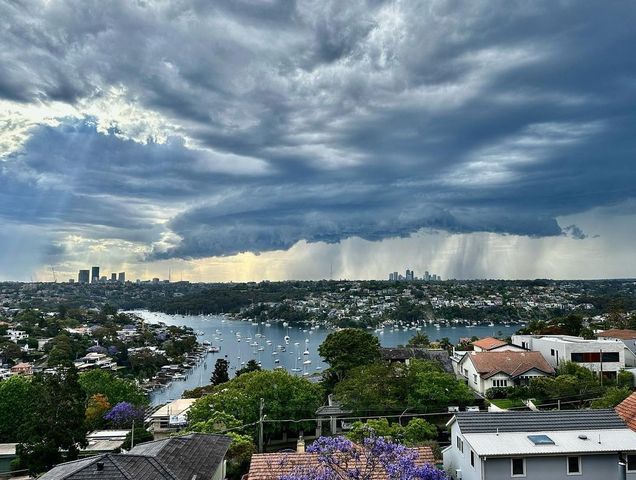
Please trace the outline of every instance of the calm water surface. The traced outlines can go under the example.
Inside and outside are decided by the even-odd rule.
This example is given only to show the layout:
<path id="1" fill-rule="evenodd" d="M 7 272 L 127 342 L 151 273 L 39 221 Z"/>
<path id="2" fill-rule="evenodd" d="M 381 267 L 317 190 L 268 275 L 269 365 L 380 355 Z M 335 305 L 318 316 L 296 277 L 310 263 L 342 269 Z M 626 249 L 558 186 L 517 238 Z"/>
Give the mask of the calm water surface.
<path id="1" fill-rule="evenodd" d="M 201 333 L 197 340 L 220 347 L 220 353 L 209 353 L 203 362 L 192 370 L 185 381 L 173 381 L 169 387 L 151 393 L 151 403 L 155 405 L 162 404 L 180 397 L 185 390 L 208 384 L 217 358 L 224 358 L 230 363 L 230 375 L 248 361 L 254 359 L 261 363 L 263 368 L 270 369 L 280 366 L 297 375 L 309 375 L 320 372 L 327 367 L 321 360 L 317 349 L 330 331 L 323 328 L 315 329 L 294 326 L 284 327 L 282 323 L 261 324 L 255 325 L 247 321 L 233 320 L 223 316 L 211 315 L 170 315 L 156 312 L 133 311 L 150 323 L 162 322 L 168 325 L 188 326 Z M 457 343 L 461 337 L 504 335 L 511 335 L 520 327 L 516 325 L 507 326 L 498 324 L 494 326 L 482 325 L 470 327 L 463 325 L 455 327 L 424 325 L 420 329 L 433 341 L 447 336 L 452 343 Z M 382 346 L 394 346 L 406 344 L 411 337 L 417 333 L 413 330 L 399 330 L 391 331 L 386 327 L 383 332 L 369 331 L 379 338 Z"/>

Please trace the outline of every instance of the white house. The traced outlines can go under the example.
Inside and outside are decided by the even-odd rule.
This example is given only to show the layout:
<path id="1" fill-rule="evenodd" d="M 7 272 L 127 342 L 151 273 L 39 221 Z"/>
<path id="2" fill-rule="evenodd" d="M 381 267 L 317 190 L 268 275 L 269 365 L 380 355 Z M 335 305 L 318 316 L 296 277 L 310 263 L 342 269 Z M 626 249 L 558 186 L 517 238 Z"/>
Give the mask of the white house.
<path id="1" fill-rule="evenodd" d="M 608 340 L 620 342 L 625 346 L 625 363 L 626 367 L 636 367 L 636 330 L 626 329 L 610 329 L 598 333 L 597 336 L 599 340 Z"/>
<path id="2" fill-rule="evenodd" d="M 451 434 L 451 445 L 443 450 L 444 468 L 453 480 L 499 480 L 521 478 L 528 480 L 566 480 L 574 477 L 578 480 L 597 480 L 618 478 L 619 460 L 627 463 L 627 480 L 636 480 L 636 435 L 612 409 L 602 410 L 542 411 L 538 412 L 521 411 L 515 412 L 458 412 L 447 424 Z"/>
<path id="3" fill-rule="evenodd" d="M 512 335 L 512 343 L 533 351 L 540 352 L 555 369 L 562 363 L 570 361 L 576 363 L 609 379 L 615 379 L 618 372 L 625 368 L 625 349 L 623 343 L 610 340 L 587 340 L 580 337 L 561 335 Z"/>
<path id="4" fill-rule="evenodd" d="M 529 383 L 530 379 L 534 377 L 554 375 L 554 370 L 539 352 L 519 351 L 484 351 L 480 352 L 467 352 L 457 364 L 458 377 L 465 380 L 470 387 L 481 394 L 494 387 L 505 387 Z"/>

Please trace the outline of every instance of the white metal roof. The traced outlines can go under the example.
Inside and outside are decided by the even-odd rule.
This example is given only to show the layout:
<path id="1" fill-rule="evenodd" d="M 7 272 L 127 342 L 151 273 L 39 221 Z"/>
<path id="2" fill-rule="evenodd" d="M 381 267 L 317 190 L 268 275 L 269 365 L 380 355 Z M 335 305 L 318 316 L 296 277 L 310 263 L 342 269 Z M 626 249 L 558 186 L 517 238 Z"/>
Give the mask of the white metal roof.
<path id="1" fill-rule="evenodd" d="M 174 415 L 179 415 L 183 413 L 189 409 L 196 400 L 197 399 L 177 399 L 165 405 L 152 414 L 150 418 L 167 417 Z"/>
<path id="2" fill-rule="evenodd" d="M 615 452 L 636 451 L 636 432 L 626 429 L 583 430 L 530 432 L 478 433 L 468 433 L 463 435 L 465 439 L 478 456 L 515 456 L 548 455 Z M 554 445 L 536 445 L 529 439 L 527 435 L 542 435 L 546 435 L 554 441 Z M 587 436 L 586 440 L 578 437 L 582 435 Z"/>

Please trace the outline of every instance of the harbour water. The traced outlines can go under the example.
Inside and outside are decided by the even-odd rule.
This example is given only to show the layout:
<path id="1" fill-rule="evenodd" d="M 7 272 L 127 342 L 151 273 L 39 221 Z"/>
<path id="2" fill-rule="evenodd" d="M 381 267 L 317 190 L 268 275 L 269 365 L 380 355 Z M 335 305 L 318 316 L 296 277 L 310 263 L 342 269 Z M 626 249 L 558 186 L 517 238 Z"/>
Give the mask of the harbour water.
<path id="1" fill-rule="evenodd" d="M 264 369 L 271 369 L 281 367 L 297 375 L 309 375 L 320 373 L 326 366 L 322 361 L 318 353 L 318 347 L 330 332 L 324 328 L 288 326 L 275 322 L 268 324 L 234 320 L 225 316 L 213 315 L 169 315 L 156 312 L 136 311 L 132 312 L 140 316 L 147 322 L 189 326 L 199 333 L 198 341 L 220 348 L 219 353 L 208 353 L 205 359 L 188 374 L 185 380 L 173 381 L 168 387 L 155 391 L 151 395 L 151 404 L 157 405 L 179 398 L 185 390 L 208 384 L 217 358 L 224 358 L 230 363 L 230 376 L 251 359 L 261 363 Z M 462 324 L 455 326 L 438 326 L 423 324 L 419 331 L 428 335 L 431 341 L 447 337 L 455 344 L 463 337 L 510 335 L 519 329 L 518 325 L 481 325 L 469 326 Z M 382 346 L 404 345 L 418 331 L 386 328 L 381 331 L 369 331 L 378 337 Z"/>

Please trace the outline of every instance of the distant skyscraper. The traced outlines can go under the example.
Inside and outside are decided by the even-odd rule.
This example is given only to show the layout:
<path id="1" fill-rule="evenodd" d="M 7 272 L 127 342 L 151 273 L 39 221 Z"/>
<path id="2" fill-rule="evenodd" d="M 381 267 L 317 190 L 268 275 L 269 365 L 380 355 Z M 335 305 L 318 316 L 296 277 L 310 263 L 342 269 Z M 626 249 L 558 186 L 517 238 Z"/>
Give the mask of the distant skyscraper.
<path id="1" fill-rule="evenodd" d="M 118 275 L 118 281 L 121 283 L 125 283 L 126 279 L 126 275 L 125 272 L 120 272 Z"/>
<path id="2" fill-rule="evenodd" d="M 91 269 L 91 283 L 98 283 L 100 278 L 100 267 L 98 266 L 93 266 Z"/>
<path id="3" fill-rule="evenodd" d="M 424 279 L 425 281 L 429 281 L 431 279 L 430 275 L 428 271 L 425 271 L 424 275 Z"/>
<path id="4" fill-rule="evenodd" d="M 82 284 L 83 283 L 84 284 L 89 283 L 90 279 L 90 271 L 88 270 L 79 270 L 78 278 L 78 282 Z"/>
<path id="5" fill-rule="evenodd" d="M 117 274 L 115 273 L 111 273 L 111 282 L 116 282 L 117 280 Z"/>

